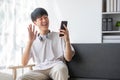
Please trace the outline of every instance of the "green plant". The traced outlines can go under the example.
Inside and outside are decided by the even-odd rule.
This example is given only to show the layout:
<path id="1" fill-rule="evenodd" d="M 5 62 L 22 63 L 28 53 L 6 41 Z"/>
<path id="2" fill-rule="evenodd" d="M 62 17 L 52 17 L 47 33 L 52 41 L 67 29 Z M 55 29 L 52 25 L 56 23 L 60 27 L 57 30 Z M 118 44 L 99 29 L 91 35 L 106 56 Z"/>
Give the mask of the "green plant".
<path id="1" fill-rule="evenodd" d="M 120 27 L 120 21 L 117 21 L 116 23 L 116 27 Z"/>

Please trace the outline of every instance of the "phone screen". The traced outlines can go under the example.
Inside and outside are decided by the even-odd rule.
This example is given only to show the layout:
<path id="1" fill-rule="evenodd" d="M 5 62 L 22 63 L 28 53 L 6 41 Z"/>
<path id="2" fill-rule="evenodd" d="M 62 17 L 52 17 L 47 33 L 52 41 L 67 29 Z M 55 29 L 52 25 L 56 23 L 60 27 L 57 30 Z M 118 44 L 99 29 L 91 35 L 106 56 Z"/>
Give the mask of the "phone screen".
<path id="1" fill-rule="evenodd" d="M 64 25 L 63 27 L 63 23 L 67 28 L 67 21 L 61 21 L 61 24 L 60 29 L 64 29 L 65 31 Z M 62 34 L 59 35 L 60 37 L 65 35 Z"/>

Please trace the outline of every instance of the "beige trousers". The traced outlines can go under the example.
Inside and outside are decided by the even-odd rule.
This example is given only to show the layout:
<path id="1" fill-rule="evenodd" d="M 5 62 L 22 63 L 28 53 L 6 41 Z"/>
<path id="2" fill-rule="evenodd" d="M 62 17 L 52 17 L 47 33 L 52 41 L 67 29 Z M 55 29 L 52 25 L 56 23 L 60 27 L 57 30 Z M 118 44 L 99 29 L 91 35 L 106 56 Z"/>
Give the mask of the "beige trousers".
<path id="1" fill-rule="evenodd" d="M 50 80 L 48 79 L 52 78 L 52 80 L 68 80 L 69 76 L 68 73 L 68 69 L 66 65 L 67 64 L 61 63 L 49 69 L 45 70 L 36 70 L 30 71 L 30 72 L 25 74 L 17 79 L 18 80 Z"/>

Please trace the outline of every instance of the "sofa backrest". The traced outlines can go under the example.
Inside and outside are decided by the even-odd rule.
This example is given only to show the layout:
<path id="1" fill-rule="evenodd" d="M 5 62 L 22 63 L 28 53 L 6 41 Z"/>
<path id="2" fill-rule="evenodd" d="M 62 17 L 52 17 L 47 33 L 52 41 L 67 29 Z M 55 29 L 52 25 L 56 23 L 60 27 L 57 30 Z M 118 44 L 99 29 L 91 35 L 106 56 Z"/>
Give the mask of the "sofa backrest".
<path id="1" fill-rule="evenodd" d="M 120 42 L 119 44 L 115 43 L 107 44 L 95 43 L 92 43 L 88 44 L 72 44 L 74 48 L 76 53 L 75 54 L 75 55 L 72 60 L 72 61 L 67 63 L 69 69 L 70 77 L 75 78 L 88 78 L 105 79 L 120 79 Z"/>

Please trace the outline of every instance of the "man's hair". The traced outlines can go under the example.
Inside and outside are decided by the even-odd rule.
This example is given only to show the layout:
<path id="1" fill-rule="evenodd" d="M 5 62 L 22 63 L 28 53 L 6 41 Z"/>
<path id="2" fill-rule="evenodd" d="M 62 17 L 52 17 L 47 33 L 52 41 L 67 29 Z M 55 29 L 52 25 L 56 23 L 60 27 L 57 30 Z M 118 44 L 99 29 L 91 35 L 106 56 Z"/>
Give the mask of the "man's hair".
<path id="1" fill-rule="evenodd" d="M 36 19 L 43 16 L 43 15 L 47 15 L 48 17 L 48 15 L 47 11 L 43 8 L 36 8 L 31 14 L 31 19 L 32 21 L 36 21 Z"/>

